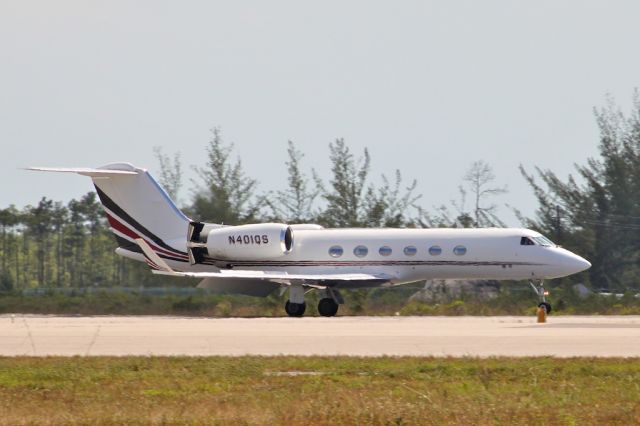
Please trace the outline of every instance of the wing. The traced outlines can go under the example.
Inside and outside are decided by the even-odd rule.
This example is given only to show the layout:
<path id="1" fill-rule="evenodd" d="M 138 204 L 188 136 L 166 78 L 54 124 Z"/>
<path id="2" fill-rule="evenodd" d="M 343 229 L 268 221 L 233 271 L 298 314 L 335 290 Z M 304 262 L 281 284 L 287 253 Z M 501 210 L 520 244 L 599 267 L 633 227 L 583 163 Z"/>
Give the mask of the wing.
<path id="1" fill-rule="evenodd" d="M 207 279 L 230 279 L 263 281 L 287 285 L 294 283 L 318 288 L 331 287 L 338 287 L 342 284 L 347 284 L 351 287 L 376 286 L 392 282 L 393 277 L 388 275 L 355 273 L 351 274 L 291 274 L 284 272 L 240 270 L 221 270 L 217 272 L 186 272 L 176 271 L 169 267 L 165 261 L 156 254 L 146 241 L 139 238 L 135 240 L 142 250 L 148 263 L 156 274 Z"/>
<path id="2" fill-rule="evenodd" d="M 255 279 L 234 278 L 230 279 L 218 278 L 205 278 L 197 284 L 197 288 L 205 289 L 212 294 L 241 294 L 253 296 L 265 297 L 277 290 L 283 287 L 281 284 L 273 282 Z"/>

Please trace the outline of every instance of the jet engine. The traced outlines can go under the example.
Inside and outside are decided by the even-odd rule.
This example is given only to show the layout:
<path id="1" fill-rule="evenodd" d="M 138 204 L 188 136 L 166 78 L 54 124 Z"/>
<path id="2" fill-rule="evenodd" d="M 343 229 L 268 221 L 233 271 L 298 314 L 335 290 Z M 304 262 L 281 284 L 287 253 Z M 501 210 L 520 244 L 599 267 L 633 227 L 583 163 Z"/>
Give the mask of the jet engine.
<path id="1" fill-rule="evenodd" d="M 188 245 L 191 264 L 202 263 L 205 256 L 218 260 L 267 260 L 280 258 L 290 252 L 293 246 L 293 233 L 291 227 L 284 224 L 272 223 L 217 227 L 209 230 L 202 223 L 192 223 L 189 228 Z"/>

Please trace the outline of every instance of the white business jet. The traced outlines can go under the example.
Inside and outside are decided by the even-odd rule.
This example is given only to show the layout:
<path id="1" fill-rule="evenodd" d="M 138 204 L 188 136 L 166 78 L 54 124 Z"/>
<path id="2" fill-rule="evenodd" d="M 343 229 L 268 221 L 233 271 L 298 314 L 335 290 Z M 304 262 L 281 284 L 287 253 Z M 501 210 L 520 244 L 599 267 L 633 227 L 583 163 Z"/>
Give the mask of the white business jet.
<path id="1" fill-rule="evenodd" d="M 76 173 L 91 177 L 119 246 L 116 253 L 127 258 L 146 262 L 155 273 L 181 277 L 202 278 L 198 286 L 219 293 L 231 293 L 265 296 L 280 288 L 289 290 L 285 309 L 288 315 L 299 318 L 305 311 L 305 293 L 312 289 L 320 292 L 319 313 L 324 316 L 334 316 L 343 302 L 340 290 L 398 285 L 430 279 L 467 279 L 528 280 L 540 298 L 539 306 L 550 312 L 551 307 L 547 300 L 542 281 L 578 273 L 592 266 L 587 260 L 554 244 L 539 233 L 525 229 L 443 229 L 325 229 L 320 225 L 267 223 L 232 226 L 192 221 L 183 214 L 147 170 L 125 163 L 115 163 L 96 168 L 52 168 L 34 167 L 30 170 Z"/>

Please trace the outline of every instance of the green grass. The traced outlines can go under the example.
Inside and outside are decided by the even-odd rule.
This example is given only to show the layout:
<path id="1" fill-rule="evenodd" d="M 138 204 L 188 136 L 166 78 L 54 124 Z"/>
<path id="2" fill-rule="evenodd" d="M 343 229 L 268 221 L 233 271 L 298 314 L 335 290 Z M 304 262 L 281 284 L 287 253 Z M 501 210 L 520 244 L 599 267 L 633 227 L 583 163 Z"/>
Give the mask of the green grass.
<path id="1" fill-rule="evenodd" d="M 504 424 L 540 425 L 609 424 L 627 425 L 640 423 L 640 360 L 636 359 L 473 358 L 389 358 L 321 357 L 210 357 L 204 358 L 128 357 L 56 358 L 0 358 L 0 424 L 254 424 L 287 425 L 328 424 L 457 424 L 461 425 Z"/>

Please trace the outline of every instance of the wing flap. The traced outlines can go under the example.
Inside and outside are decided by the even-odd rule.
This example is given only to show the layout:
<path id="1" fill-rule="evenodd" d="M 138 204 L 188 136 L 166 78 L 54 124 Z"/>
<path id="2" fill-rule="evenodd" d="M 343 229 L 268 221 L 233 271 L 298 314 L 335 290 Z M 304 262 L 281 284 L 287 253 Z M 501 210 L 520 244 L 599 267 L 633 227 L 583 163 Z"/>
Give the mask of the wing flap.
<path id="1" fill-rule="evenodd" d="M 236 278 L 232 279 L 216 278 L 205 278 L 197 286 L 197 288 L 205 289 L 214 294 L 242 294 L 252 296 L 266 297 L 282 286 L 278 283 L 271 282 L 249 278 L 249 279 Z"/>
<path id="2" fill-rule="evenodd" d="M 284 272 L 261 271 L 239 270 L 222 270 L 218 272 L 181 272 L 172 270 L 168 271 L 163 268 L 152 271 L 156 274 L 200 278 L 251 278 L 259 280 L 282 280 L 305 281 L 327 281 L 331 280 L 340 281 L 390 281 L 392 277 L 384 275 L 378 275 L 357 273 L 351 274 L 291 274 Z"/>

